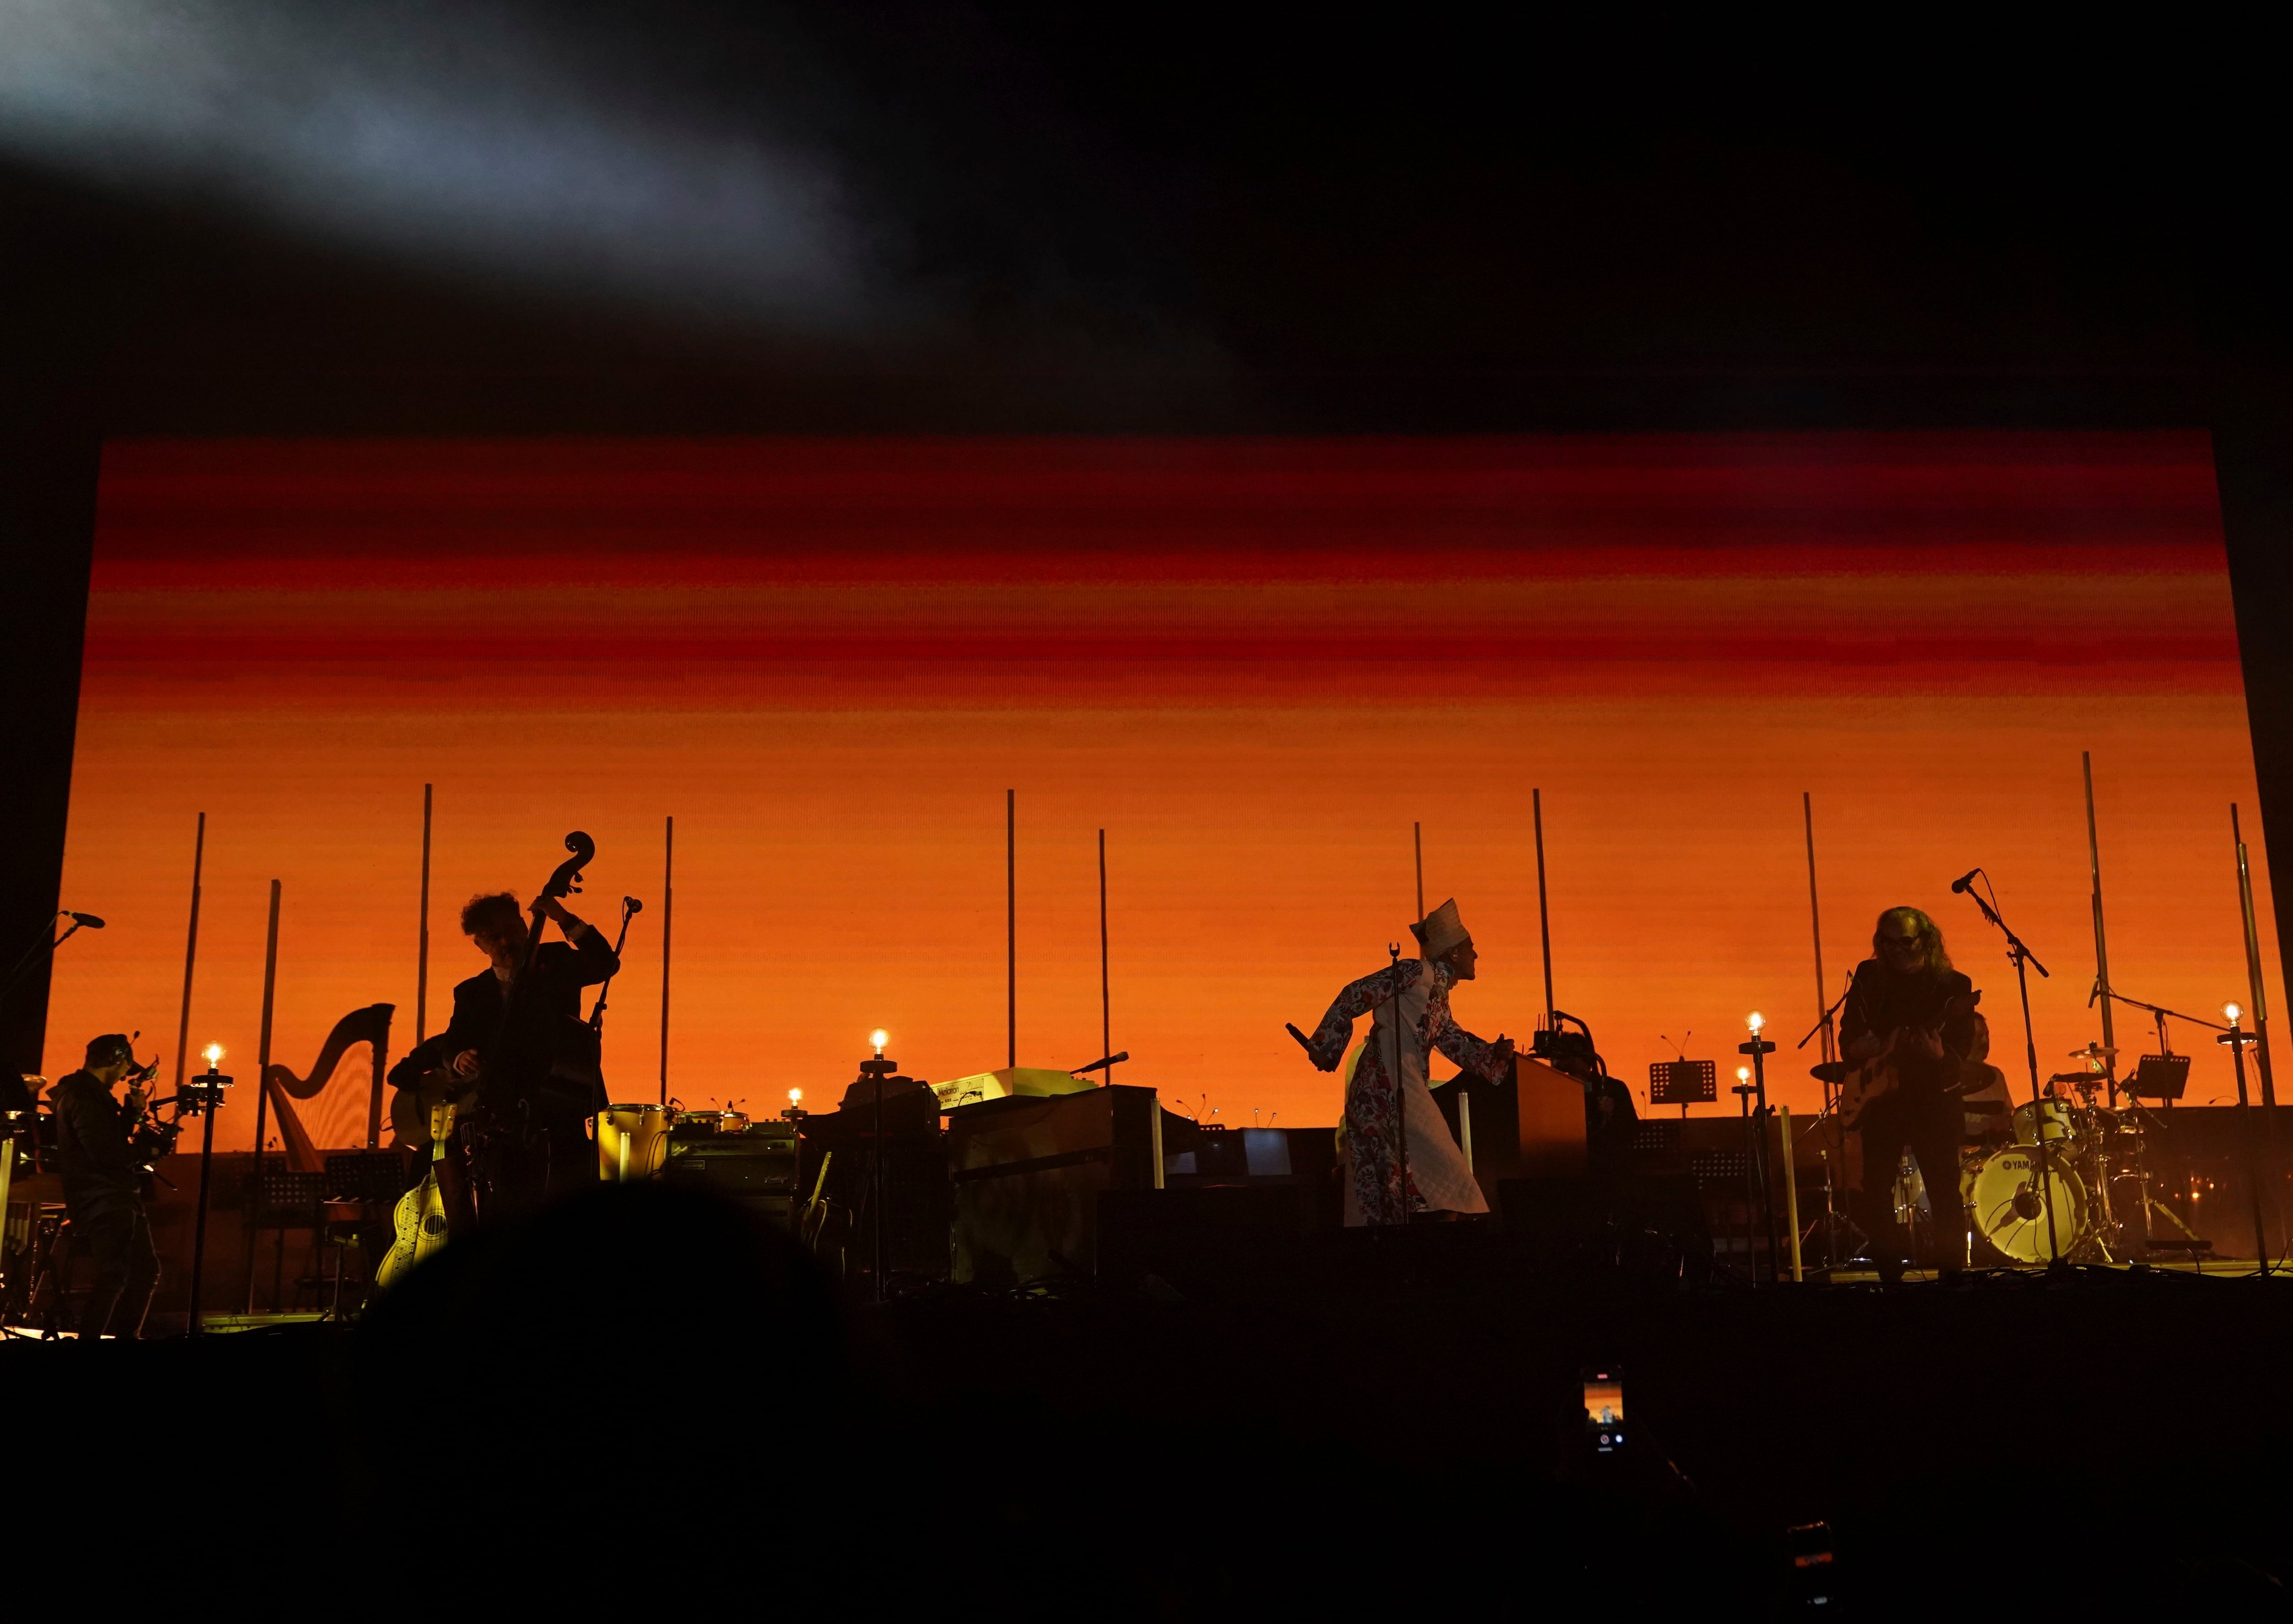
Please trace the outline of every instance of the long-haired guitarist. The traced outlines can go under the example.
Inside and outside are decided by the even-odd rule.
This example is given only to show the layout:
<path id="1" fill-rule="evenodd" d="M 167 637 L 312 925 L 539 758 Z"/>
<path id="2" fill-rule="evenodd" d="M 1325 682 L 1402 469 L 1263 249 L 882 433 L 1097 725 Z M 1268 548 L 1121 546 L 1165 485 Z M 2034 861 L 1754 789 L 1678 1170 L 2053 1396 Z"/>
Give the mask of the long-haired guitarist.
<path id="1" fill-rule="evenodd" d="M 1892 1189 L 1902 1152 L 1908 1148 L 1917 1162 L 1934 1213 L 1938 1268 L 1956 1271 L 1965 1260 L 1967 1240 L 1958 1181 L 1965 1113 L 1957 1094 L 1970 1066 L 1987 1057 L 1989 1036 L 1970 978 L 1953 968 L 1938 926 L 1920 909 L 1897 905 L 1880 914 L 1873 938 L 1874 957 L 1859 966 L 1841 1017 L 1842 1057 L 1851 1065 L 1892 1067 L 1894 1087 L 1865 1107 L 1858 1124 L 1862 1138 L 1861 1222 L 1883 1279 L 1899 1280 L 1908 1256 L 1908 1238 L 1895 1222 Z"/>

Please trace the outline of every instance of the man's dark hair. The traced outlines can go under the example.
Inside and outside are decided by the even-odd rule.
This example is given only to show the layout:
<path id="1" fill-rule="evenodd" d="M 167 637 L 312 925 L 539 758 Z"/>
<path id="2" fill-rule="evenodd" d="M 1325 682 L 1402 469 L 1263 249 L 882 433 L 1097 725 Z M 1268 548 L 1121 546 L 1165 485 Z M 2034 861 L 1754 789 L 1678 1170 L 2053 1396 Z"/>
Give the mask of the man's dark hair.
<path id="1" fill-rule="evenodd" d="M 131 1041 L 123 1034 L 108 1034 L 92 1039 L 85 1047 L 85 1067 L 93 1069 L 134 1060 Z"/>
<path id="2" fill-rule="evenodd" d="M 508 934 L 515 923 L 523 918 L 523 910 L 515 893 L 503 892 L 476 896 L 471 898 L 461 912 L 461 926 L 466 934 L 474 938 L 482 933 L 498 938 Z"/>

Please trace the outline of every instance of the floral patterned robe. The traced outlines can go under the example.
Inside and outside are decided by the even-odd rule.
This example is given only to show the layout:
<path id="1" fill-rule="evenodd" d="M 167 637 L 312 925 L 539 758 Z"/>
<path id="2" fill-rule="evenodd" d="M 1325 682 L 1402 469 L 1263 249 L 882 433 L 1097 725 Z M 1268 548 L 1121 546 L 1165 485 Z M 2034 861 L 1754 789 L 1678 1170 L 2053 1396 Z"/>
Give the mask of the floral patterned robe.
<path id="1" fill-rule="evenodd" d="M 1400 1022 L 1400 1062 L 1406 1108 L 1409 1209 L 1485 1213 L 1488 1206 L 1426 1084 L 1430 1052 L 1436 1049 L 1464 1070 L 1492 1082 L 1503 1076 L 1511 1052 L 1480 1039 L 1456 1025 L 1448 1008 L 1452 973 L 1446 963 L 1408 959 L 1345 987 L 1321 1020 L 1309 1044 L 1316 1063 L 1334 1068 L 1351 1037 L 1356 1018 L 1374 1011 L 1372 1030 L 1347 1079 L 1344 1123 L 1348 1160 L 1346 1222 L 1349 1225 L 1391 1223 L 1403 1219 L 1401 1171 L 1395 1151 L 1396 1092 L 1392 1077 L 1397 1015 Z"/>

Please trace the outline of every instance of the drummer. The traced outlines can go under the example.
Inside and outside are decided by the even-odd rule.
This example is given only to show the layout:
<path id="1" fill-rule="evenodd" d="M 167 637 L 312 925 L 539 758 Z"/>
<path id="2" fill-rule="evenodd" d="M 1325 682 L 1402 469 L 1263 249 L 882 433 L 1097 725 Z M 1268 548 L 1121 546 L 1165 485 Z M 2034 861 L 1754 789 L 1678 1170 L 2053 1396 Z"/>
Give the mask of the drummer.
<path id="1" fill-rule="evenodd" d="M 1989 1035 L 1970 978 L 1952 967 L 1939 927 L 1919 909 L 1898 905 L 1880 914 L 1874 935 L 1874 957 L 1859 965 L 1841 1018 L 1842 1054 L 1852 1065 L 1888 1056 L 1898 1071 L 1898 1087 L 1866 1108 L 1860 1119 L 1862 1177 L 1857 1219 L 1870 1239 L 1872 1257 L 1884 1283 L 1899 1283 L 1908 1259 L 1908 1239 L 1894 1219 L 1893 1173 L 1906 1148 L 1916 1160 L 1933 1209 L 1938 1269 L 1955 1274 L 1965 1263 L 1968 1245 L 1965 1210 L 1958 1193 L 1964 1116 L 1955 1087 L 1966 1066 L 1987 1057 Z"/>

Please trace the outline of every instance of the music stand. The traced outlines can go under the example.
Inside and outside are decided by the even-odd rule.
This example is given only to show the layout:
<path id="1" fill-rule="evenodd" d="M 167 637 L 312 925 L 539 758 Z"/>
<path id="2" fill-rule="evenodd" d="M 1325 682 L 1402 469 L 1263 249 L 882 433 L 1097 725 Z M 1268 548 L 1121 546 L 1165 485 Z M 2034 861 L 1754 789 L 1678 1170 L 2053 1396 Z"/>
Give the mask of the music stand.
<path id="1" fill-rule="evenodd" d="M 2121 1082 L 2122 1092 L 2137 1097 L 2170 1102 L 2184 1095 L 2192 1056 L 2173 1054 L 2155 1055 L 2139 1055 L 2135 1076 Z"/>
<path id="2" fill-rule="evenodd" d="M 1679 1104 L 1684 1120 L 1689 1104 L 1709 1103 L 1716 1101 L 1716 1063 L 1709 1060 L 1693 1060 L 1683 1059 L 1670 1062 L 1652 1062 L 1649 1067 L 1649 1100 L 1652 1106 Z"/>

